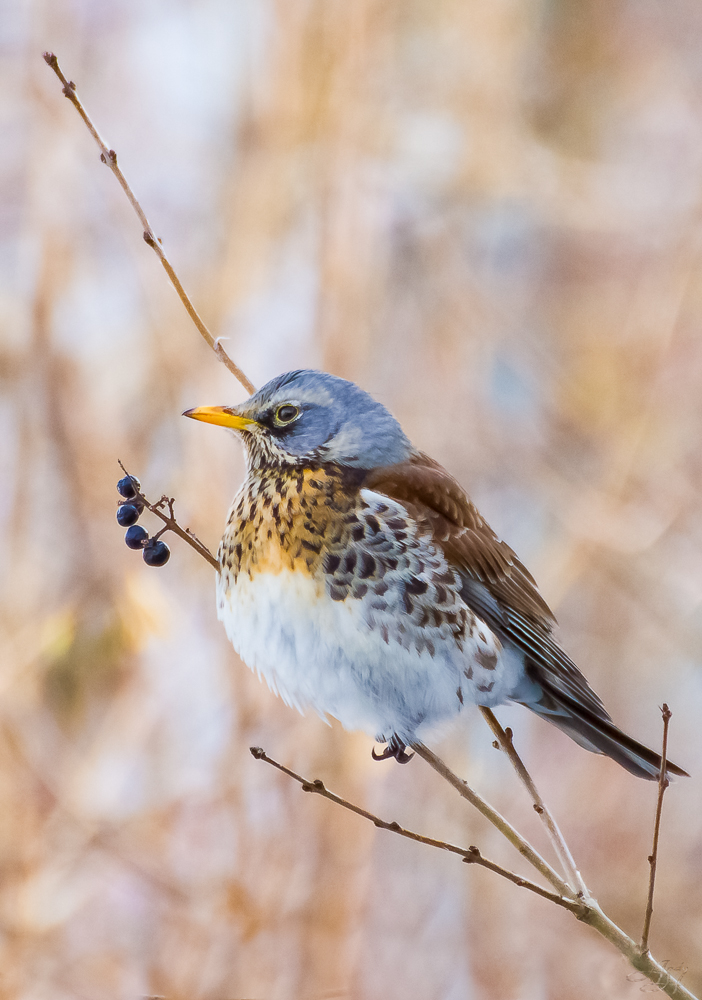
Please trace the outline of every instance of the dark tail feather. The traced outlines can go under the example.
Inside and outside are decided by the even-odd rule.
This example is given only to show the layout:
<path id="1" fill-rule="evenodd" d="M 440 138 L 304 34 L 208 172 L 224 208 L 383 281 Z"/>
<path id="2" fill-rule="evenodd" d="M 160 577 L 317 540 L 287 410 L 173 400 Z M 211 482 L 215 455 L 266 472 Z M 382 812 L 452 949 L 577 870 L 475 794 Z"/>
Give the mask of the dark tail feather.
<path id="1" fill-rule="evenodd" d="M 633 739 L 621 730 L 608 718 L 601 718 L 561 692 L 549 687 L 541 682 L 544 695 L 538 703 L 525 703 L 527 707 L 562 730 L 585 749 L 608 756 L 636 776 L 651 780 L 659 780 L 661 759 L 659 754 Z M 666 770 L 667 775 L 689 776 L 686 771 L 667 759 Z"/>

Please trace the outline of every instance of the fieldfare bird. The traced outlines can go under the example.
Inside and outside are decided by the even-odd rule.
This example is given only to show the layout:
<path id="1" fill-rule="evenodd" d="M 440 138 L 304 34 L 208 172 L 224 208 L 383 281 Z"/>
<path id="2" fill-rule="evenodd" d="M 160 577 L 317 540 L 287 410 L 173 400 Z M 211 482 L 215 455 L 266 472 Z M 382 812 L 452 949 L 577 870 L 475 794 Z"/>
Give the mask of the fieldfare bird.
<path id="1" fill-rule="evenodd" d="M 406 747 L 471 704 L 490 706 L 517 701 L 558 727 L 587 750 L 608 755 L 635 775 L 657 779 L 661 757 L 618 729 L 578 668 L 553 638 L 554 617 L 531 575 L 508 545 L 496 536 L 458 483 L 436 461 L 414 448 L 389 410 L 353 383 L 319 371 L 301 370 L 276 377 L 241 405 L 194 408 L 184 415 L 233 429 L 244 441 L 248 475 L 232 504 L 217 557 L 221 568 L 217 584 L 218 613 L 237 652 L 288 704 L 337 718 L 348 729 L 362 729 L 387 748 L 378 756 L 407 761 Z M 668 761 L 671 774 L 687 773 Z"/>

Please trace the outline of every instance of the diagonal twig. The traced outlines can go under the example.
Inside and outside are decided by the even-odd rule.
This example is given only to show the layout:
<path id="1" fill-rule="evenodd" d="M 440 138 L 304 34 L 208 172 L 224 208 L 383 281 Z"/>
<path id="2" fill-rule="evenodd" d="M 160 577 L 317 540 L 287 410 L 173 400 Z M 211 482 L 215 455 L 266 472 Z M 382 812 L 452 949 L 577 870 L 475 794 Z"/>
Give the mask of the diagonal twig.
<path id="1" fill-rule="evenodd" d="M 513 745 L 512 730 L 503 728 L 491 710 L 483 706 L 479 706 L 480 710 L 502 749 L 508 756 L 517 774 L 532 798 L 535 810 L 543 822 L 557 856 L 569 882 L 581 898 L 588 898 L 589 892 L 577 867 L 567 843 L 548 808 L 537 789 L 534 782 Z"/>
<path id="2" fill-rule="evenodd" d="M 56 55 L 51 52 L 45 52 L 42 57 L 55 73 L 63 85 L 63 94 L 74 106 L 101 150 L 101 161 L 107 165 L 116 177 L 139 219 L 143 232 L 143 239 L 155 252 L 164 268 L 177 294 L 202 337 L 214 352 L 251 396 L 256 389 L 245 374 L 229 357 L 222 346 L 212 335 L 185 291 L 172 265 L 164 252 L 161 241 L 155 234 L 141 206 L 118 164 L 116 152 L 105 143 L 86 111 L 78 96 L 75 83 L 67 79 L 60 67 Z"/>
<path id="3" fill-rule="evenodd" d="M 652 918 L 660 827 L 664 792 L 669 784 L 666 768 L 667 758 L 667 747 L 669 723 L 672 713 L 667 704 L 664 702 L 661 710 L 663 722 L 663 731 L 662 748 L 657 803 L 654 826 L 652 852 L 648 859 L 650 864 L 650 873 L 647 904 L 644 921 L 641 944 L 642 952 L 649 953 L 648 943 L 650 927 Z"/>
<path id="4" fill-rule="evenodd" d="M 539 854 L 527 840 L 498 812 L 465 782 L 461 779 L 432 751 L 421 742 L 411 743 L 412 749 L 457 790 L 461 796 L 467 800 L 489 820 L 519 852 L 523 857 L 547 879 L 560 895 L 575 899 L 577 894 Z"/>
<path id="5" fill-rule="evenodd" d="M 593 898 L 573 899 L 572 892 L 565 882 L 561 883 L 570 895 L 552 893 L 485 859 L 475 847 L 465 849 L 406 830 L 395 823 L 385 821 L 328 790 L 321 781 L 310 781 L 269 757 L 261 748 L 253 747 L 249 749 L 254 757 L 265 761 L 300 783 L 303 790 L 318 794 L 385 829 L 411 840 L 461 856 L 465 862 L 478 864 L 539 895 L 567 909 L 580 921 L 590 926 L 619 950 L 638 971 L 663 992 L 676 1000 L 698 1000 L 695 996 L 660 963 L 644 950 L 604 913 Z M 413 748 L 434 766 L 435 762 L 442 766 L 436 768 L 440 774 L 457 787 L 462 794 L 468 788 L 444 764 L 420 743 Z M 499 829 L 507 836 L 505 829 L 499 824 Z"/>
<path id="6" fill-rule="evenodd" d="M 517 885 L 525 888 L 567 909 L 577 915 L 581 914 L 582 904 L 559 894 L 553 893 L 485 858 L 477 847 L 462 848 L 444 841 L 428 837 L 402 827 L 396 822 L 386 821 L 327 789 L 321 780 L 310 781 L 267 755 L 261 747 L 251 747 L 250 751 L 255 759 L 264 761 L 300 783 L 304 791 L 317 794 L 370 821 L 378 828 L 387 830 L 412 841 L 443 850 L 461 857 L 465 863 L 478 865 L 496 873 Z"/>
<path id="7" fill-rule="evenodd" d="M 581 906 L 578 912 L 573 911 L 578 919 L 591 927 L 618 949 L 635 968 L 667 995 L 678 1000 L 697 1000 L 692 992 L 685 987 L 658 961 L 631 938 L 610 918 L 602 910 L 596 900 L 589 896 L 583 899 L 574 899 L 574 892 L 512 827 L 443 763 L 441 759 L 421 743 L 412 744 L 412 749 L 428 763 L 465 798 L 478 808 L 520 852 L 535 867 L 555 886 L 554 878 L 560 882 L 558 889 L 559 895 L 570 897 Z"/>

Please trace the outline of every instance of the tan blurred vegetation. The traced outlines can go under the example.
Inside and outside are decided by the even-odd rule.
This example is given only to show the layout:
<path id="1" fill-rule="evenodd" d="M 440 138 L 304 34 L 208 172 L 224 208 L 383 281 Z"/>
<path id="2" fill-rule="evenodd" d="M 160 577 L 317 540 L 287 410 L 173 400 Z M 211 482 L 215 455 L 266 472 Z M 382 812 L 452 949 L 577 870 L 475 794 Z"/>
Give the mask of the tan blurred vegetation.
<path id="1" fill-rule="evenodd" d="M 179 419 L 184 407 L 239 401 L 243 392 L 201 342 L 140 235 L 127 203 L 40 55 L 55 50 L 130 179 L 204 318 L 257 385 L 289 367 L 320 367 L 357 380 L 391 406 L 415 441 L 447 465 L 528 564 L 560 617 L 562 638 L 620 724 L 651 745 L 660 742 L 660 702 L 673 708 L 670 752 L 694 777 L 676 783 L 666 798 L 651 948 L 702 990 L 702 673 L 702 280 L 702 13 L 696 0 L 556 0 L 542 5 L 521 0 L 206 0 L 5 2 L 1 20 L 0 410 L 2 587 L 0 701 L 0 997 L 107 1000 L 154 994 L 197 1000 L 633 998 L 642 988 L 617 952 L 554 907 L 490 876 L 379 831 L 300 791 L 246 752 L 252 743 L 382 815 L 517 864 L 508 847 L 418 760 L 406 768 L 371 763 L 369 740 L 287 710 L 238 662 L 215 620 L 212 569 L 176 541 L 168 567 L 153 571 L 124 546 L 114 516 L 119 456 L 151 495 L 174 494 L 180 518 L 214 548 L 243 467 L 241 452 L 224 433 Z M 588 882 L 611 915 L 636 937 L 642 924 L 655 790 L 519 710 L 501 711 L 564 829 Z M 543 842 L 528 802 L 477 716 L 436 747 L 536 841 Z"/>

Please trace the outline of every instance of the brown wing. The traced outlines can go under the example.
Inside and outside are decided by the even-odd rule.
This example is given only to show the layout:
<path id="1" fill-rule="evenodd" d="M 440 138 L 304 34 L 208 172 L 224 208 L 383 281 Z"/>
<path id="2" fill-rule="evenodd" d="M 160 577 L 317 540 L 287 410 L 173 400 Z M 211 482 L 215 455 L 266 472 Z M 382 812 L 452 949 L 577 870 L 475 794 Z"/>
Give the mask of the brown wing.
<path id="1" fill-rule="evenodd" d="M 555 622 L 555 617 L 539 593 L 534 579 L 509 546 L 499 539 L 469 499 L 462 487 L 439 463 L 422 453 L 416 453 L 407 462 L 374 470 L 363 485 L 385 494 L 405 505 L 416 520 L 430 527 L 434 541 L 441 546 L 450 562 L 478 583 L 483 584 L 497 601 L 549 629 Z"/>
<path id="2" fill-rule="evenodd" d="M 468 606 L 504 639 L 511 641 L 525 653 L 527 669 L 544 691 L 544 711 L 550 711 L 556 707 L 549 695 L 553 695 L 558 703 L 563 697 L 605 721 L 610 718 L 603 705 L 575 664 L 554 640 L 551 633 L 556 618 L 539 593 L 534 579 L 509 546 L 499 539 L 474 506 L 460 485 L 441 465 L 422 453 L 415 453 L 407 462 L 374 470 L 364 481 L 364 486 L 400 502 L 443 550 L 449 560 L 460 572 L 464 582 L 463 596 Z"/>

